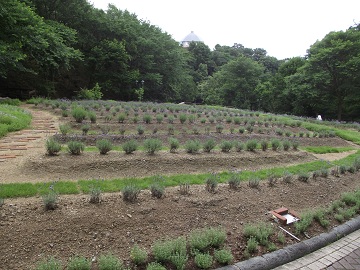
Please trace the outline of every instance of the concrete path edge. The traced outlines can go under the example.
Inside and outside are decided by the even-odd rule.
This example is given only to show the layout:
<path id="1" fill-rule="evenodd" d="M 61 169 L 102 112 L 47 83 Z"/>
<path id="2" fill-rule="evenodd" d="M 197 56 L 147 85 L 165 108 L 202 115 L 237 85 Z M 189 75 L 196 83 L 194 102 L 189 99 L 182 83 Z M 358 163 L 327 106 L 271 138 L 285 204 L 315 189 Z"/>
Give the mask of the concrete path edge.
<path id="1" fill-rule="evenodd" d="M 264 254 L 264 255 L 256 257 L 230 265 L 219 268 L 216 270 L 269 270 L 274 268 L 285 264 L 295 260 L 306 255 L 326 246 L 355 231 L 360 229 L 360 216 L 357 217 L 352 219 L 334 228 L 328 233 L 323 233 L 317 236 L 311 238 L 283 248 L 273 252 Z"/>

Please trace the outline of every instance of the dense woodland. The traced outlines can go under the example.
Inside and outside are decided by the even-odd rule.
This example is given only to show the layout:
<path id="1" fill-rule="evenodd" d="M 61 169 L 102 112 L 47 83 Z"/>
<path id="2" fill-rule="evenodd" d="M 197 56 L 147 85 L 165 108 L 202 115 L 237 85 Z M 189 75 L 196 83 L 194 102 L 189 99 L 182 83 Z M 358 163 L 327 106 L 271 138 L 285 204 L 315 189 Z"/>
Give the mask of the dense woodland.
<path id="1" fill-rule="evenodd" d="M 283 113 L 314 117 L 320 113 L 324 118 L 352 121 L 360 119 L 360 24 L 349 26 L 348 30 L 331 32 L 322 39 L 317 41 L 309 48 L 306 56 L 280 60 L 268 55 L 264 48 L 246 48 L 240 44 L 229 46 L 216 45 L 213 51 L 204 43 L 191 43 L 189 49 L 184 49 L 168 33 L 147 21 L 140 19 L 134 14 L 119 9 L 112 5 L 105 11 L 95 8 L 85 0 L 1 0 L 0 5 L 0 82 L 1 96 L 24 99 L 34 96 L 54 98 L 78 98 L 83 89 L 101 89 L 103 99 L 112 99 L 125 101 L 138 100 L 161 102 L 197 102 L 277 113 Z"/>

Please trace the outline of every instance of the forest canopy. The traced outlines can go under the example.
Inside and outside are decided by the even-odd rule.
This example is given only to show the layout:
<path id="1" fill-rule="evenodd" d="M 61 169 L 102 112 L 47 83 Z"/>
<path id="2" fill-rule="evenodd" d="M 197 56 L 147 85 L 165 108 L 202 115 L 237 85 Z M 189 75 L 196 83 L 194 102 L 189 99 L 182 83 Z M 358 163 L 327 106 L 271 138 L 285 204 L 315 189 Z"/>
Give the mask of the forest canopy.
<path id="1" fill-rule="evenodd" d="M 313 117 L 320 113 L 327 119 L 350 120 L 360 120 L 360 24 L 351 26 L 345 31 L 330 32 L 321 40 L 316 41 L 308 50 L 306 56 L 280 60 L 268 55 L 264 48 L 247 48 L 238 43 L 233 46 L 223 46 L 218 43 L 212 51 L 206 44 L 193 42 L 185 49 L 165 31 L 147 21 L 140 19 L 134 14 L 119 9 L 113 5 L 109 5 L 106 11 L 94 8 L 87 0 L 3 0 L 0 4 L 0 76 L 1 96 L 24 99 L 34 96 L 53 98 L 70 98 L 93 97 L 85 94 L 95 90 L 104 99 L 112 99 L 125 101 L 138 100 L 161 102 L 197 102 L 277 113 L 293 114 Z"/>

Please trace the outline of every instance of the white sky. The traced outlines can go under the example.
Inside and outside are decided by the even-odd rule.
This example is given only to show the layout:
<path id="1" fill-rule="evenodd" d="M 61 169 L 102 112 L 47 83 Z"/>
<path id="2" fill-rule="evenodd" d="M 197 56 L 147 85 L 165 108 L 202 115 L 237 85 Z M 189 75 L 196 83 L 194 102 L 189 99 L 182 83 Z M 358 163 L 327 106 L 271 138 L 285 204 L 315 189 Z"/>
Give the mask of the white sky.
<path id="1" fill-rule="evenodd" d="M 360 0 L 354 0 L 245 0 L 229 0 L 215 1 L 193 0 L 88 0 L 94 7 L 106 10 L 109 2 L 113 4 L 119 9 L 128 11 L 137 15 L 138 19 L 144 19 L 157 26 L 172 36 L 175 40 L 180 41 L 193 30 L 212 50 L 216 44 L 231 46 L 235 43 L 239 43 L 249 48 L 264 48 L 269 55 L 281 59 L 305 55 L 307 49 L 317 40 L 321 40 L 328 32 L 345 30 L 355 23 L 360 23 Z"/>

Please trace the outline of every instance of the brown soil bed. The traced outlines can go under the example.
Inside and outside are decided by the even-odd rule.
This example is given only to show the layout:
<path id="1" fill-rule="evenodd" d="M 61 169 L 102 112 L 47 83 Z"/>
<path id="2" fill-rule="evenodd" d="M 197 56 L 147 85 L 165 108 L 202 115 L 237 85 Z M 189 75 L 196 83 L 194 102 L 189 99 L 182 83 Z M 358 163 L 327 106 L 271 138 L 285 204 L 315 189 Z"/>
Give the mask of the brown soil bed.
<path id="1" fill-rule="evenodd" d="M 305 183 L 297 181 L 287 184 L 280 182 L 273 187 L 269 187 L 265 182 L 261 184 L 261 189 L 250 189 L 245 182 L 238 191 L 230 190 L 227 185 L 220 186 L 216 194 L 208 193 L 203 186 L 191 186 L 191 194 L 187 196 L 180 195 L 177 188 L 166 188 L 166 197 L 162 199 L 152 198 L 149 191 L 144 191 L 140 194 L 139 201 L 133 204 L 125 203 L 119 193 L 105 194 L 100 205 L 89 204 L 87 195 L 67 196 L 61 196 L 58 209 L 51 211 L 44 211 L 41 198 L 17 199 L 7 200 L 5 205 L 0 209 L 0 225 L 1 251 L 0 258 L 2 269 L 27 269 L 45 256 L 52 255 L 66 262 L 71 256 L 80 254 L 89 258 L 93 258 L 110 250 L 129 264 L 129 251 L 135 243 L 150 252 L 152 244 L 159 239 L 186 236 L 194 229 L 221 225 L 226 231 L 228 235 L 226 246 L 230 246 L 237 261 L 244 259 L 243 254 L 246 242 L 242 235 L 243 225 L 251 223 L 270 222 L 267 212 L 284 206 L 299 212 L 316 207 L 324 206 L 339 198 L 341 193 L 359 188 L 359 173 L 355 175 L 349 174 L 338 178 L 330 177 L 326 179 L 322 178 Z M 325 230 L 315 225 L 307 232 L 311 237 Z M 285 244 L 292 244 L 296 241 L 287 235 Z M 291 227 L 286 228 L 293 231 Z"/>
<path id="2" fill-rule="evenodd" d="M 0 269 L 33 269 L 34 265 L 43 258 L 50 255 L 61 259 L 65 263 L 72 255 L 82 255 L 95 260 L 100 254 L 110 251 L 130 265 L 129 252 L 135 243 L 150 252 L 152 244 L 159 239 L 186 236 L 194 229 L 221 225 L 226 231 L 228 236 L 226 245 L 232 249 L 236 261 L 242 260 L 246 242 L 242 235 L 243 225 L 251 223 L 270 222 L 267 212 L 283 206 L 301 213 L 308 209 L 328 205 L 346 191 L 352 191 L 360 187 L 359 173 L 325 178 L 312 179 L 307 183 L 297 181 L 287 184 L 280 181 L 272 188 L 264 181 L 259 189 L 251 189 L 246 183 L 242 183 L 240 190 L 232 190 L 226 185 L 221 185 L 215 194 L 207 192 L 203 186 L 191 186 L 190 190 L 191 194 L 187 196 L 180 195 L 177 188 L 167 188 L 164 199 L 154 199 L 147 190 L 141 192 L 138 202 L 131 204 L 123 201 L 120 193 L 104 194 L 99 205 L 90 204 L 88 195 L 61 196 L 57 209 L 53 211 L 44 211 L 41 197 L 31 198 L 8 199 L 0 209 Z M 317 156 L 299 151 L 267 151 L 222 153 L 218 151 L 190 155 L 182 151 L 175 154 L 160 152 L 153 156 L 140 152 L 129 155 L 113 151 L 105 156 L 88 152 L 80 156 L 74 156 L 64 153 L 54 157 L 45 156 L 44 142 L 48 135 L 44 132 L 39 140 L 28 142 L 29 150 L 21 152 L 16 158 L 0 163 L 1 175 L 1 183 L 28 182 L 89 179 L 99 178 L 106 179 L 155 175 L 170 175 L 192 173 L 204 173 L 231 170 L 255 170 L 269 167 L 294 165 L 319 158 L 336 160 L 336 154 Z M 345 146 L 350 144 L 338 138 L 298 138 L 302 145 L 318 145 Z M 310 237 L 325 231 L 316 225 L 308 231 Z M 296 241 L 287 235 L 286 245 Z M 189 269 L 195 269 L 189 261 Z M 264 250 L 260 250 L 254 255 L 259 255 Z M 346 156 L 342 152 L 337 158 Z M 328 229 L 338 224 L 332 223 Z M 95 261 L 92 269 L 97 269 Z M 52 116 L 47 111 L 43 113 Z M 286 227 L 292 232 L 292 227 Z"/>

